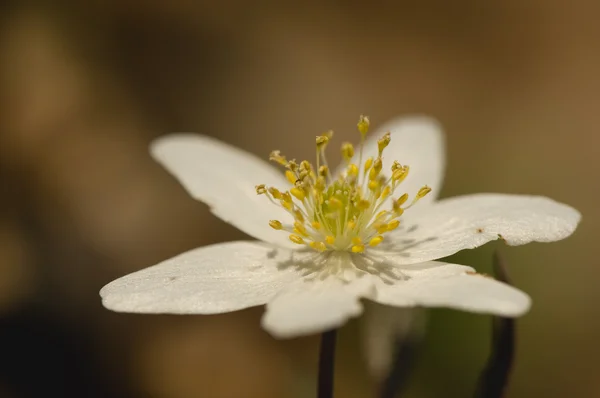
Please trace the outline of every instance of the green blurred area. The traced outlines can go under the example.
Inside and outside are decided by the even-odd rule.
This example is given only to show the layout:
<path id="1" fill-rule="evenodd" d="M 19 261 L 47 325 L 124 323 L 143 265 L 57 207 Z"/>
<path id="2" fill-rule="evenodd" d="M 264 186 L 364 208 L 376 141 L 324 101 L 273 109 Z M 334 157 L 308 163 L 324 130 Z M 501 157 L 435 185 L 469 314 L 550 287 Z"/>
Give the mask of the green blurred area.
<path id="1" fill-rule="evenodd" d="M 190 198 L 147 154 L 148 142 L 158 135 L 173 131 L 201 131 L 265 157 L 273 148 L 298 159 L 313 156 L 313 136 L 329 129 L 335 129 L 338 142 L 355 139 L 355 122 L 361 113 L 369 114 L 374 125 L 401 114 L 425 113 L 439 118 L 447 132 L 448 171 L 442 197 L 481 192 L 542 194 L 572 205 L 583 213 L 583 223 L 571 239 L 553 244 L 506 247 L 500 243 L 460 253 L 449 259 L 490 274 L 493 248 L 502 249 L 514 284 L 533 296 L 533 310 L 518 322 L 518 360 L 514 370 L 508 397 L 591 397 L 600 394 L 597 304 L 600 294 L 594 283 L 599 274 L 593 251 L 600 213 L 595 203 L 599 135 L 597 134 L 600 79 L 600 4 L 575 0 L 568 7 L 557 2 L 309 2 L 293 7 L 275 2 L 5 2 L 0 6 L 0 318 L 11 320 L 35 307 L 34 322 L 18 323 L 15 341 L 5 338 L 3 344 L 29 347 L 44 366 L 25 368 L 24 374 L 16 362 L 0 374 L 0 395 L 21 397 L 13 392 L 14 376 L 26 380 L 40 372 L 63 374 L 55 368 L 56 356 L 45 361 L 20 327 L 45 335 L 47 326 L 83 342 L 65 361 L 65 369 L 81 368 L 86 375 L 64 391 L 84 388 L 86 380 L 109 386 L 114 397 L 281 397 L 312 396 L 318 337 L 276 342 L 259 328 L 260 309 L 210 317 L 119 316 L 101 308 L 97 290 L 120 275 L 145 267 L 189 248 L 244 236 L 210 215 L 206 207 Z M 469 397 L 489 352 L 490 318 L 440 309 L 431 311 L 423 353 L 406 397 Z M 357 321 L 341 330 L 336 387 L 337 397 L 372 397 L 373 383 L 363 362 Z"/>

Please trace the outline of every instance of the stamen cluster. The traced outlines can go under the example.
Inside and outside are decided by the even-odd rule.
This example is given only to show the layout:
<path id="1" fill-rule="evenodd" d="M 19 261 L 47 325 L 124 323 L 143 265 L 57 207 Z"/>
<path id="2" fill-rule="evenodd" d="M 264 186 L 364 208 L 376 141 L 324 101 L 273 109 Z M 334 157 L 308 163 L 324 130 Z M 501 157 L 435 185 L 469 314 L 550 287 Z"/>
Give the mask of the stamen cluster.
<path id="1" fill-rule="evenodd" d="M 355 151 L 352 143 L 342 143 L 341 152 L 346 166 L 340 175 L 332 177 L 325 155 L 325 150 L 334 134 L 332 130 L 316 137 L 316 167 L 306 160 L 298 163 L 294 160 L 288 160 L 278 150 L 271 152 L 270 159 L 286 168 L 285 175 L 292 187 L 283 192 L 274 187 L 268 187 L 263 184 L 256 186 L 256 193 L 264 195 L 276 205 L 284 208 L 294 219 L 293 224 L 285 224 L 278 220 L 268 222 L 272 228 L 290 233 L 289 239 L 296 244 L 306 245 L 319 252 L 328 250 L 347 251 L 362 253 L 369 247 L 375 247 L 383 241 L 385 234 L 397 228 L 400 224 L 400 215 L 432 190 L 426 186 L 422 187 L 407 206 L 409 196 L 405 193 L 394 199 L 395 191 L 409 173 L 409 166 L 394 161 L 388 178 L 382 172 L 382 155 L 392 139 L 389 132 L 378 140 L 378 154 L 377 158 L 369 157 L 363 162 L 363 148 L 370 124 L 368 116 L 361 116 L 357 126 L 361 136 L 358 163 L 353 163 Z M 382 208 L 391 202 L 391 206 L 387 209 Z"/>

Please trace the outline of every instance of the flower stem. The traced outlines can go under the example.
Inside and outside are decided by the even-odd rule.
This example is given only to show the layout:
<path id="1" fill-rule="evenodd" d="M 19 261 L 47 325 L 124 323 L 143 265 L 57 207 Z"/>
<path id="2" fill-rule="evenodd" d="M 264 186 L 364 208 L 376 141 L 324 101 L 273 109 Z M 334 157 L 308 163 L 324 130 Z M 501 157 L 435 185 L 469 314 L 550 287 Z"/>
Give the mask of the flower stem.
<path id="1" fill-rule="evenodd" d="M 333 398 L 334 365 L 335 363 L 335 350 L 337 330 L 334 329 L 323 333 L 321 338 L 319 359 L 318 382 L 317 398 Z"/>

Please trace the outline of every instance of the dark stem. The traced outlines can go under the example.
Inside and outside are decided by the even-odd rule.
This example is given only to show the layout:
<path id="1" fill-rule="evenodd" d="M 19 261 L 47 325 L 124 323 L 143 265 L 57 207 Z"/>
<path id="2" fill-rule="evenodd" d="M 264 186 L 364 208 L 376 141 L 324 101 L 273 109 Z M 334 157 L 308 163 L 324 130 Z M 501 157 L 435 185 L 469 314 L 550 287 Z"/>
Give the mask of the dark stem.
<path id="1" fill-rule="evenodd" d="M 335 350 L 337 330 L 331 330 L 323 333 L 321 338 L 319 359 L 318 384 L 317 398 L 333 398 L 334 367 L 335 361 Z"/>
<path id="2" fill-rule="evenodd" d="M 420 338 L 413 335 L 398 341 L 396 345 L 394 360 L 390 371 L 381 386 L 380 394 L 380 398 L 393 398 L 397 396 L 405 389 L 415 361 L 420 343 Z"/>
<path id="3" fill-rule="evenodd" d="M 515 320 L 510 318 L 498 317 L 494 317 L 493 323 L 492 351 L 486 366 L 480 375 L 474 398 L 499 398 L 503 397 L 508 384 L 515 353 Z M 494 271 L 498 280 L 510 284 L 505 263 L 497 251 L 494 255 Z"/>

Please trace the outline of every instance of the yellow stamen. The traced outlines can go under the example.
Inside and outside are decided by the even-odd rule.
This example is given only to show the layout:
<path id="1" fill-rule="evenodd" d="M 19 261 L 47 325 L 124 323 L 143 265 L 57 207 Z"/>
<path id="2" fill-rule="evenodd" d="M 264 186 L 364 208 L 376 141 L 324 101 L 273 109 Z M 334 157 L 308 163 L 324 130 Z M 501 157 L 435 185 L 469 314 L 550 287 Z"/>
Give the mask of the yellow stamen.
<path id="1" fill-rule="evenodd" d="M 365 174 L 371 167 L 373 163 L 373 159 L 374 158 L 370 157 L 365 161 L 364 170 Z"/>
<path id="2" fill-rule="evenodd" d="M 354 164 L 350 164 L 347 168 L 347 175 L 352 178 L 357 176 L 358 174 L 358 167 Z"/>
<path id="3" fill-rule="evenodd" d="M 400 225 L 400 221 L 395 219 L 396 220 L 393 220 L 387 224 L 387 230 L 390 231 L 394 230 L 395 229 Z"/>
<path id="4" fill-rule="evenodd" d="M 356 208 L 363 211 L 367 209 L 371 206 L 371 203 L 367 200 L 366 200 L 362 199 L 364 200 L 359 200 L 356 204 Z"/>
<path id="5" fill-rule="evenodd" d="M 302 237 L 301 237 L 297 235 L 291 234 L 289 237 L 290 240 L 294 243 L 299 244 L 303 244 L 305 243 Z"/>
<path id="6" fill-rule="evenodd" d="M 358 129 L 362 136 L 364 136 L 368 133 L 370 124 L 370 120 L 369 120 L 368 116 L 361 115 L 359 119 L 359 121 L 357 125 Z"/>
<path id="7" fill-rule="evenodd" d="M 335 210 L 342 208 L 343 204 L 340 200 L 334 197 L 333 197 L 329 199 L 329 207 Z"/>
<path id="8" fill-rule="evenodd" d="M 275 150 L 270 153 L 269 160 L 279 163 L 281 165 L 285 166 L 287 165 L 287 161 L 285 157 L 286 156 L 281 155 L 280 151 L 279 150 Z"/>
<path id="9" fill-rule="evenodd" d="M 327 249 L 324 243 L 322 242 L 314 242 L 314 241 L 309 244 L 311 248 L 312 248 L 317 251 L 322 252 L 326 250 Z"/>
<path id="10" fill-rule="evenodd" d="M 382 154 L 384 149 L 388 146 L 391 140 L 390 133 L 388 132 L 379 140 L 378 141 L 378 146 L 379 156 L 381 157 Z"/>
<path id="11" fill-rule="evenodd" d="M 327 235 L 325 239 L 326 241 L 329 245 L 333 245 L 335 242 L 335 237 L 330 235 L 328 237 Z"/>
<path id="12" fill-rule="evenodd" d="M 347 142 L 342 144 L 341 152 L 342 154 L 343 159 L 347 162 L 351 160 L 354 155 L 354 148 L 352 144 Z"/>
<path id="13" fill-rule="evenodd" d="M 360 237 L 356 237 L 352 238 L 352 241 L 353 245 L 358 245 L 362 244 L 362 241 Z"/>
<path id="14" fill-rule="evenodd" d="M 321 229 L 321 224 L 319 222 L 315 221 L 314 220 L 311 224 L 314 229 L 317 230 Z"/>
<path id="15" fill-rule="evenodd" d="M 296 184 L 295 183 L 297 179 L 295 173 L 290 170 L 286 170 L 285 172 L 285 176 L 288 181 L 292 184 Z"/>
<path id="16" fill-rule="evenodd" d="M 294 224 L 294 232 L 295 232 L 299 235 L 301 235 L 305 237 L 308 237 L 309 235 L 304 225 L 301 223 L 297 221 Z"/>
<path id="17" fill-rule="evenodd" d="M 383 240 L 384 239 L 383 236 L 379 235 L 380 236 L 373 237 L 369 242 L 369 246 L 374 247 L 380 244 Z"/>
<path id="18" fill-rule="evenodd" d="M 297 209 L 293 211 L 294 215 L 294 218 L 298 221 L 302 223 L 304 223 L 304 217 L 301 211 Z"/>
<path id="19" fill-rule="evenodd" d="M 324 165 L 320 167 L 318 172 L 319 174 L 319 176 L 326 177 L 328 175 L 329 171 L 328 167 Z"/>
<path id="20" fill-rule="evenodd" d="M 351 247 L 351 251 L 354 253 L 363 253 L 365 250 L 365 246 L 361 244 L 362 245 L 355 245 Z"/>
<path id="21" fill-rule="evenodd" d="M 281 230 L 283 227 L 282 223 L 280 221 L 276 220 L 271 220 L 270 219 L 269 224 L 273 229 L 277 230 Z"/>
<path id="22" fill-rule="evenodd" d="M 273 187 L 269 187 L 271 188 L 268 188 L 268 192 L 270 193 L 273 198 L 277 199 L 281 199 L 282 195 L 280 191 L 277 189 Z"/>
<path id="23" fill-rule="evenodd" d="M 306 196 L 304 191 L 296 187 L 295 187 L 290 190 L 290 193 L 299 200 L 301 201 L 304 200 L 305 196 Z"/>
<path id="24" fill-rule="evenodd" d="M 259 195 L 265 194 L 267 191 L 265 185 L 266 184 L 262 184 L 255 186 L 256 192 Z"/>

